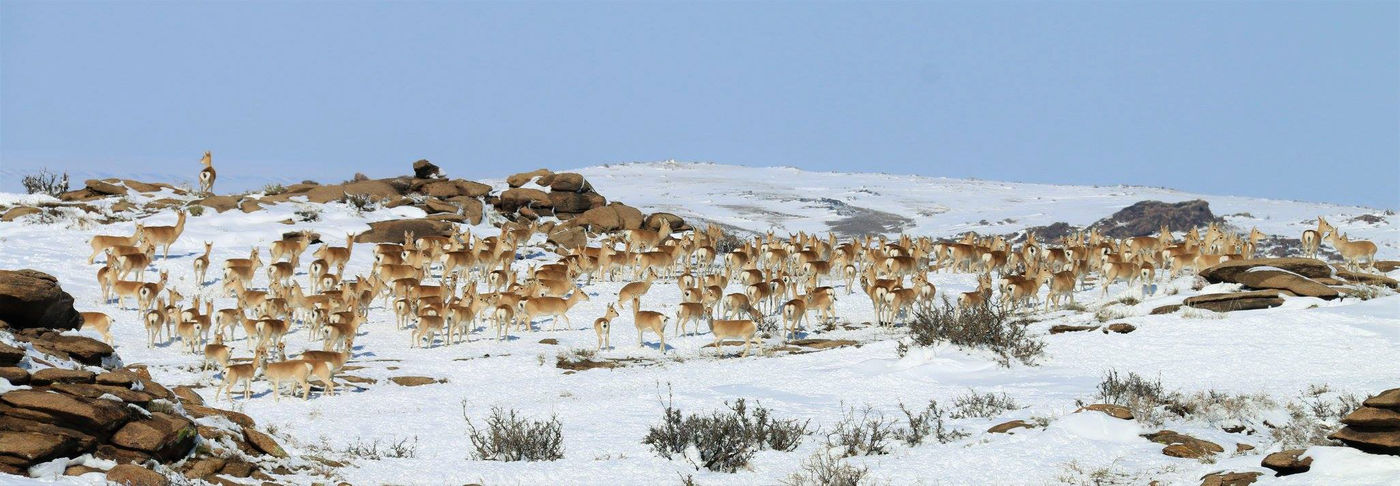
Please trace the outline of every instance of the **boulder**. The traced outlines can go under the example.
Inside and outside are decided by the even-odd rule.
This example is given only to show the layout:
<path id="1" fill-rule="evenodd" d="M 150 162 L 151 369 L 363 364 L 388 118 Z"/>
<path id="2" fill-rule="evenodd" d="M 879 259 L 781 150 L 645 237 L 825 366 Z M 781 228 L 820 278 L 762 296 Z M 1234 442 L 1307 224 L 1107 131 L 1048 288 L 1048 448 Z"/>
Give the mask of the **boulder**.
<path id="1" fill-rule="evenodd" d="M 326 185 L 314 187 L 305 193 L 309 202 L 324 203 L 343 200 L 346 195 L 366 195 L 377 201 L 394 198 L 403 195 L 394 186 L 383 180 L 368 180 L 336 185 Z"/>
<path id="2" fill-rule="evenodd" d="M 1175 312 L 1179 310 L 1181 306 L 1180 304 L 1171 304 L 1157 307 L 1153 309 L 1149 312 L 1149 315 L 1157 315 L 1170 314 Z"/>
<path id="3" fill-rule="evenodd" d="M 506 181 L 510 188 L 518 188 L 538 177 L 544 176 L 552 173 L 550 170 L 541 168 L 534 171 L 518 173 L 507 177 Z"/>
<path id="4" fill-rule="evenodd" d="M 390 378 L 390 381 L 401 386 L 408 387 L 412 387 L 438 383 L 439 381 L 430 377 L 420 376 L 397 376 Z"/>
<path id="5" fill-rule="evenodd" d="M 455 214 L 459 212 L 460 208 L 455 205 L 451 204 L 435 198 L 426 198 L 423 203 L 417 206 L 428 214 L 433 214 L 444 213 Z"/>
<path id="6" fill-rule="evenodd" d="M 462 190 L 454 181 L 442 180 L 438 180 L 424 185 L 414 190 L 418 193 L 433 197 L 446 199 L 462 195 L 464 195 Z"/>
<path id="7" fill-rule="evenodd" d="M 597 193 L 554 192 L 550 192 L 548 196 L 552 207 L 556 212 L 571 213 L 575 214 L 584 212 L 594 207 L 596 202 L 605 204 L 605 200 L 599 196 L 595 198 L 589 196 Z"/>
<path id="8" fill-rule="evenodd" d="M 1217 472 L 1203 476 L 1201 486 L 1245 486 L 1256 482 L 1258 477 L 1263 474 L 1259 472 Z"/>
<path id="9" fill-rule="evenodd" d="M 264 209 L 263 208 L 257 199 L 249 198 L 244 198 L 239 203 L 239 209 L 245 213 L 250 213 Z"/>
<path id="10" fill-rule="evenodd" d="M 285 458 L 289 456 L 282 447 L 271 437 L 251 427 L 243 427 L 244 438 L 246 442 L 259 451 L 265 454 L 280 458 Z"/>
<path id="11" fill-rule="evenodd" d="M 1252 289 L 1268 290 L 1266 289 L 1286 290 L 1298 296 L 1305 296 L 1322 298 L 1328 300 L 1334 299 L 1340 295 L 1337 290 L 1297 274 L 1281 270 L 1268 269 L 1257 267 L 1235 275 L 1235 282 Z"/>
<path id="12" fill-rule="evenodd" d="M 647 216 L 644 221 L 643 228 L 654 231 L 659 231 L 663 222 L 670 223 L 671 231 L 675 232 L 686 231 L 692 228 L 680 217 L 670 213 L 658 212 Z"/>
<path id="13" fill-rule="evenodd" d="M 255 421 L 247 415 L 239 412 L 214 408 L 196 404 L 186 401 L 183 405 L 187 413 L 191 416 L 197 418 L 212 416 L 219 416 L 243 427 L 251 428 L 255 426 Z"/>
<path id="14" fill-rule="evenodd" d="M 1381 260 L 1374 263 L 1375 269 L 1381 272 L 1388 273 L 1395 270 L 1400 267 L 1400 261 L 1390 260 Z"/>
<path id="15" fill-rule="evenodd" d="M 81 316 L 73 307 L 73 297 L 61 289 L 56 278 L 46 273 L 28 269 L 15 271 L 0 270 L 0 319 L 17 329 L 40 328 L 67 330 L 79 328 L 82 322 Z"/>
<path id="16" fill-rule="evenodd" d="M 116 195 L 114 196 L 126 195 L 128 191 L 125 187 L 95 179 L 90 179 L 85 181 L 85 185 L 86 189 L 94 193 L 105 195 Z"/>
<path id="17" fill-rule="evenodd" d="M 172 461 L 185 456 L 193 447 L 197 434 L 193 423 L 185 418 L 161 412 L 153 412 L 150 417 L 129 422 L 112 436 L 111 443 L 117 446 L 146 453 L 164 462 Z"/>
<path id="18" fill-rule="evenodd" d="M 238 199 L 232 196 L 208 196 L 193 203 L 213 209 L 220 213 L 239 207 Z"/>
<path id="19" fill-rule="evenodd" d="M 449 202 L 456 205 L 461 208 L 459 214 L 462 214 L 471 225 L 477 225 L 481 223 L 483 216 L 483 204 L 479 198 L 471 196 L 459 196 L 447 200 Z"/>
<path id="20" fill-rule="evenodd" d="M 425 159 L 420 159 L 412 164 L 415 178 L 423 179 L 441 177 L 442 175 L 440 168 L 434 164 Z"/>
<path id="21" fill-rule="evenodd" d="M 1108 325 L 1103 331 L 1104 333 L 1113 332 L 1123 334 L 1130 333 L 1136 330 L 1136 327 L 1127 323 L 1114 323 Z"/>
<path id="22" fill-rule="evenodd" d="M 1393 279 L 1382 275 L 1360 272 L 1356 272 L 1344 269 L 1337 269 L 1337 275 L 1350 283 L 1383 286 L 1393 289 L 1400 288 L 1400 283 Z"/>
<path id="23" fill-rule="evenodd" d="M 73 335 L 65 335 L 49 331 L 39 332 L 30 331 L 14 334 L 17 339 L 28 341 L 37 351 L 73 360 L 89 366 L 101 366 L 106 359 L 114 354 L 113 348 L 101 341 L 83 336 Z"/>
<path id="24" fill-rule="evenodd" d="M 585 247 L 588 240 L 583 228 L 575 226 L 556 229 L 548 233 L 547 241 L 565 249 L 575 249 Z"/>
<path id="25" fill-rule="evenodd" d="M 592 187 L 581 174 L 575 173 L 556 173 L 544 176 L 539 179 L 539 184 L 548 187 L 554 192 L 568 192 L 579 193 L 592 191 Z"/>
<path id="26" fill-rule="evenodd" d="M 9 345 L 4 343 L 0 343 L 0 367 L 9 367 L 14 366 L 20 362 L 25 356 L 25 352 L 23 349 Z"/>
<path id="27" fill-rule="evenodd" d="M 1200 271 L 1199 275 L 1211 283 L 1229 282 L 1234 283 L 1239 283 L 1236 279 L 1237 275 L 1258 267 L 1273 267 L 1297 274 L 1307 278 L 1317 278 L 1330 277 L 1334 273 L 1332 267 L 1323 261 L 1309 258 L 1255 258 L 1257 259 L 1227 261 Z"/>
<path id="28" fill-rule="evenodd" d="M 517 211 L 522 208 L 531 207 L 539 208 L 544 207 L 552 207 L 552 201 L 547 193 L 537 189 L 529 188 L 516 188 L 508 189 L 502 193 L 496 207 L 505 213 L 512 213 Z"/>
<path id="29" fill-rule="evenodd" d="M 1093 223 L 1090 228 L 1098 229 L 1101 234 L 1117 238 L 1144 236 L 1155 236 L 1163 224 L 1167 225 L 1171 231 L 1184 231 L 1224 221 L 1212 214 L 1207 201 L 1197 200 L 1174 203 L 1146 200 L 1134 204 L 1116 212 L 1111 216 Z"/>
<path id="30" fill-rule="evenodd" d="M 1002 423 L 992 427 L 987 430 L 988 433 L 1008 433 L 1014 429 L 1019 428 L 1031 428 L 1031 425 L 1021 420 L 1013 420 L 1011 421 Z"/>
<path id="31" fill-rule="evenodd" d="M 0 215 L 0 221 L 6 222 L 10 222 L 24 216 L 42 213 L 42 210 L 36 207 L 18 206 L 8 210 L 2 215 Z"/>
<path id="32" fill-rule="evenodd" d="M 159 397 L 147 390 L 134 390 L 127 387 L 107 385 L 101 385 L 86 383 L 55 383 L 51 385 L 51 390 L 79 397 L 97 399 L 105 395 L 112 395 L 125 402 L 135 404 L 143 407 L 153 400 Z"/>
<path id="33" fill-rule="evenodd" d="M 226 464 L 226 460 L 218 457 L 207 457 L 187 462 L 182 471 L 186 477 L 204 479 L 218 473 Z"/>
<path id="34" fill-rule="evenodd" d="M 102 434 L 109 433 L 124 425 L 130 417 L 130 413 L 122 404 L 108 400 L 78 398 L 70 395 L 34 390 L 16 390 L 0 395 L 0 401 L 10 406 L 40 412 L 53 417 L 59 421 L 55 424 L 87 431 L 95 431 Z"/>
<path id="35" fill-rule="evenodd" d="M 1374 396 L 1367 398 L 1363 403 L 1364 406 L 1371 407 L 1386 408 L 1394 410 L 1400 410 L 1400 388 L 1394 388 L 1382 392 Z"/>
<path id="36" fill-rule="evenodd" d="M 1356 427 L 1380 429 L 1385 428 L 1400 430 L 1400 412 L 1393 409 L 1363 406 L 1348 414 L 1341 420 L 1343 424 Z"/>
<path id="37" fill-rule="evenodd" d="M 0 379 L 7 380 L 10 384 L 16 386 L 29 384 L 30 375 L 28 371 L 23 368 L 12 366 L 0 367 Z"/>
<path id="38" fill-rule="evenodd" d="M 119 464 L 106 472 L 106 479 L 112 483 L 127 486 L 168 486 L 171 482 L 162 475 L 144 467 L 131 464 Z"/>
<path id="39" fill-rule="evenodd" d="M 1134 417 L 1130 409 L 1124 406 L 1109 404 L 1091 404 L 1080 408 L 1075 411 L 1076 414 L 1083 411 L 1094 411 L 1101 412 L 1115 418 L 1126 420 L 1132 420 Z"/>
<path id="40" fill-rule="evenodd" d="M 1276 476 L 1283 476 L 1307 472 L 1310 468 L 1312 461 L 1312 457 L 1299 457 L 1306 452 L 1302 449 L 1293 449 L 1273 453 L 1268 455 L 1262 460 L 1261 465 L 1262 466 L 1276 471 Z"/>
<path id="41" fill-rule="evenodd" d="M 610 232 L 624 230 L 639 229 L 643 222 L 642 214 L 639 210 L 620 203 L 615 202 L 606 206 L 593 208 L 571 220 L 569 224 L 584 226 L 594 231 L 601 232 Z"/>
<path id="42" fill-rule="evenodd" d="M 127 179 L 108 179 L 107 182 L 113 182 L 118 181 L 132 190 L 144 193 L 150 193 L 159 192 L 164 187 L 172 187 L 167 184 L 149 183 Z"/>
<path id="43" fill-rule="evenodd" d="M 1182 303 L 1186 306 L 1220 312 L 1261 309 L 1275 307 L 1284 304 L 1277 290 L 1260 290 L 1262 291 L 1241 292 L 1199 295 L 1187 298 Z"/>
<path id="44" fill-rule="evenodd" d="M 94 380 L 94 373 L 86 370 L 73 370 L 58 368 L 43 368 L 34 372 L 31 377 L 31 385 L 38 386 L 48 385 L 54 383 L 92 383 Z"/>
<path id="45" fill-rule="evenodd" d="M 1351 426 L 1347 426 L 1327 436 L 1329 439 L 1338 440 L 1351 447 L 1367 452 L 1378 454 L 1400 455 L 1400 429 L 1365 429 Z"/>
<path id="46" fill-rule="evenodd" d="M 1166 456 L 1199 459 L 1225 451 L 1222 447 L 1214 443 L 1169 430 L 1164 430 L 1142 436 L 1151 441 L 1166 445 L 1162 452 Z"/>
<path id="47" fill-rule="evenodd" d="M 178 385 L 172 390 L 174 395 L 176 395 L 181 402 L 187 406 L 190 405 L 203 405 L 204 402 L 201 396 L 192 388 L 186 385 Z"/>
<path id="48" fill-rule="evenodd" d="M 65 457 L 71 455 L 79 449 L 79 442 L 73 438 L 61 435 L 27 431 L 0 431 L 0 455 L 7 455 L 22 459 L 28 464 L 34 464 L 60 457 Z"/>
<path id="49" fill-rule="evenodd" d="M 404 232 L 411 232 L 415 237 L 430 236 L 450 236 L 456 234 L 456 226 L 450 222 L 438 221 L 419 218 L 417 219 L 404 219 L 373 222 L 369 224 L 371 229 L 356 236 L 355 241 L 359 243 L 394 243 L 403 244 Z"/>
<path id="50" fill-rule="evenodd" d="M 1099 329 L 1100 326 L 1092 325 L 1065 325 L 1054 325 L 1048 330 L 1051 335 L 1070 332 L 1091 331 Z"/>

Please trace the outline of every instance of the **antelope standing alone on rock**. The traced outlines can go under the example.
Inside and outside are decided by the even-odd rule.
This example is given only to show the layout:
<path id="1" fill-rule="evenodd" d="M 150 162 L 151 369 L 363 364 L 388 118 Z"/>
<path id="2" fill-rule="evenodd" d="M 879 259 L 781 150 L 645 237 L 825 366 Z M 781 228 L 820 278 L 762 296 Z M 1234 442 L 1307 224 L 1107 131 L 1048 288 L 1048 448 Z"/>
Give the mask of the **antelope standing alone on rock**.
<path id="1" fill-rule="evenodd" d="M 202 194 L 210 194 L 216 178 L 216 172 L 212 165 L 212 155 L 211 151 L 206 151 L 201 161 L 204 167 L 199 174 L 199 182 Z"/>

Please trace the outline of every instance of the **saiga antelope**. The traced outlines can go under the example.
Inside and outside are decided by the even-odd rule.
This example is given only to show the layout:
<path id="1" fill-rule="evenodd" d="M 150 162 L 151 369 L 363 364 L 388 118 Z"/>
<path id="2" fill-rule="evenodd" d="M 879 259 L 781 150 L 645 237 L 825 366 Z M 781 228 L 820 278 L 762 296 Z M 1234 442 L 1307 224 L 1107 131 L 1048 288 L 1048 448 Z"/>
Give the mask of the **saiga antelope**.
<path id="1" fill-rule="evenodd" d="M 95 235 L 90 241 L 90 246 L 92 250 L 88 260 L 88 264 L 92 264 L 96 256 L 107 251 L 110 248 L 122 246 L 135 246 L 140 242 L 143 232 L 143 225 L 137 222 L 133 236 Z"/>
<path id="2" fill-rule="evenodd" d="M 594 322 L 594 329 L 598 339 L 598 350 L 602 350 L 605 343 L 608 349 L 612 348 L 610 341 L 610 335 L 611 321 L 615 318 L 620 316 L 614 304 L 608 302 L 605 314 Z"/>
<path id="3" fill-rule="evenodd" d="M 177 216 L 177 223 L 173 226 L 146 226 L 143 230 L 143 240 L 154 246 L 163 247 L 163 255 L 162 259 L 168 259 L 168 255 L 170 247 L 182 234 L 186 223 L 186 211 L 178 211 Z"/>
<path id="4" fill-rule="evenodd" d="M 580 302 L 588 301 L 589 297 L 581 289 L 577 289 L 566 299 L 555 297 L 533 297 L 520 301 L 518 312 L 523 316 L 527 326 L 531 325 L 535 317 L 551 317 L 551 331 L 555 330 L 557 322 L 560 318 L 564 320 L 568 329 L 572 329 L 572 325 L 566 313 Z"/>
<path id="5" fill-rule="evenodd" d="M 223 371 L 223 382 L 216 388 L 215 401 L 221 391 L 232 402 L 231 390 L 239 382 L 244 382 L 244 399 L 249 400 L 250 394 L 251 382 L 263 369 L 266 357 L 266 349 L 259 348 L 255 351 L 253 360 L 249 363 L 235 364 L 225 367 Z"/>
<path id="6" fill-rule="evenodd" d="M 638 347 L 644 347 L 643 335 L 643 331 L 650 331 L 658 335 L 660 340 L 660 350 L 664 356 L 666 349 L 664 334 L 665 326 L 670 317 L 654 311 L 644 311 L 640 310 L 640 300 L 635 297 L 632 301 L 634 312 L 634 322 L 636 326 L 638 334 Z"/>
<path id="7" fill-rule="evenodd" d="M 82 324 L 81 328 L 84 330 L 92 330 L 98 332 L 102 337 L 104 342 L 111 346 L 113 340 L 110 332 L 111 322 L 111 318 L 106 314 L 99 312 L 81 312 Z"/>
<path id="8" fill-rule="evenodd" d="M 725 338 L 742 338 L 744 347 L 741 357 L 746 357 L 752 344 L 757 343 L 761 349 L 762 343 L 757 333 L 757 326 L 753 320 L 743 319 L 741 320 L 714 320 L 711 324 L 711 329 L 714 336 L 714 346 L 716 350 L 716 355 L 722 355 L 721 347 Z"/>
<path id="9" fill-rule="evenodd" d="M 212 193 L 212 189 L 216 179 L 216 172 L 212 165 L 212 151 L 206 151 L 200 163 L 205 167 L 200 172 L 198 177 L 201 193 L 208 194 Z"/>
<path id="10" fill-rule="evenodd" d="M 206 280 L 206 275 L 210 262 L 210 254 L 212 250 L 212 242 L 204 241 L 205 250 L 204 254 L 198 257 L 193 260 L 193 267 L 196 278 L 197 285 L 203 286 Z"/>

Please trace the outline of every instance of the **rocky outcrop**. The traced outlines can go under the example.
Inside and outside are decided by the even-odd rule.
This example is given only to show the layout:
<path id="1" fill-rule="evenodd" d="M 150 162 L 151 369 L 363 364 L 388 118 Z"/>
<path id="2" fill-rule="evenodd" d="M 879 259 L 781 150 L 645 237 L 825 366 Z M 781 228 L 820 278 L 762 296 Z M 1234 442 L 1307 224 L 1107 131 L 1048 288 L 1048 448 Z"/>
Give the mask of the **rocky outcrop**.
<path id="1" fill-rule="evenodd" d="M 1328 438 L 1341 441 L 1347 445 L 1367 452 L 1379 454 L 1400 455 L 1400 387 L 1384 391 L 1365 400 L 1360 408 L 1356 409 L 1342 419 L 1344 427 L 1328 436 Z"/>
<path id="2" fill-rule="evenodd" d="M 1118 419 L 1127 420 L 1132 420 L 1134 417 L 1130 409 L 1124 406 L 1109 404 L 1090 404 L 1077 409 L 1075 413 L 1087 411 L 1094 411 L 1103 413 Z"/>
<path id="3" fill-rule="evenodd" d="M 425 159 L 420 159 L 412 164 L 415 178 L 423 179 L 441 177 L 442 173 L 439 167 Z"/>
<path id="4" fill-rule="evenodd" d="M 1164 430 L 1142 436 L 1151 441 L 1166 445 L 1162 451 L 1164 455 L 1173 457 L 1199 459 L 1207 457 L 1225 451 L 1220 445 L 1207 441 L 1169 430 Z"/>
<path id="5" fill-rule="evenodd" d="M 73 306 L 74 301 L 72 296 L 60 288 L 56 277 L 36 270 L 0 270 L 0 320 L 7 322 L 9 326 L 17 329 L 36 328 L 58 329 L 62 330 L 77 329 L 81 324 L 81 317 Z"/>
<path id="6" fill-rule="evenodd" d="M 1277 452 L 1268 455 L 1261 461 L 1261 466 L 1274 470 L 1277 476 L 1283 476 L 1301 473 L 1309 471 L 1312 461 L 1312 457 L 1301 457 L 1306 451 L 1302 449 L 1296 449 Z"/>
<path id="7" fill-rule="evenodd" d="M 520 187 L 534 179 L 551 174 L 553 173 L 550 170 L 541 168 L 533 171 L 514 174 L 506 178 L 506 181 L 509 187 L 514 188 Z"/>
<path id="8" fill-rule="evenodd" d="M 450 236 L 456 234 L 456 225 L 450 222 L 425 219 L 404 219 L 374 222 L 370 224 L 371 229 L 356 236 L 355 241 L 359 243 L 403 243 L 405 232 L 412 233 L 415 237 L 430 236 Z"/>
<path id="9" fill-rule="evenodd" d="M 1208 202 L 1201 200 L 1186 201 L 1178 203 L 1167 203 L 1149 200 L 1136 203 L 1092 224 L 1090 228 L 1099 230 L 1101 234 L 1116 238 L 1144 236 L 1155 236 L 1164 224 L 1172 231 L 1185 231 L 1224 221 L 1212 214 Z"/>
<path id="10" fill-rule="evenodd" d="M 1283 304 L 1283 299 L 1279 296 L 1279 292 L 1275 290 L 1262 290 L 1260 291 L 1208 294 L 1193 296 L 1184 300 L 1182 305 L 1219 312 L 1227 312 L 1245 310 L 1252 310 L 1276 307 Z"/>
<path id="11" fill-rule="evenodd" d="M 592 209 L 569 221 L 569 224 L 581 226 L 595 232 L 610 232 L 622 230 L 640 229 L 644 221 L 642 213 L 635 208 L 619 203 L 614 202 L 606 206 Z"/>

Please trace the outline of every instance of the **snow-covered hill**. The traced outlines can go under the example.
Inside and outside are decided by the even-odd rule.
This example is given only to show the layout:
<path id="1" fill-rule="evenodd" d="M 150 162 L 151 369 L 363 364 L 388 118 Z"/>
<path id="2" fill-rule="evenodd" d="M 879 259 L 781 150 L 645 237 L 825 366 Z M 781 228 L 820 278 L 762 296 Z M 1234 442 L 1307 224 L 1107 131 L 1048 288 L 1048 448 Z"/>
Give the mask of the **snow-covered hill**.
<path id="1" fill-rule="evenodd" d="M 1281 308 L 1216 315 L 1184 312 L 1149 316 L 1150 310 L 1201 292 L 1229 290 L 1229 284 L 1194 290 L 1191 277 L 1183 277 L 1146 296 L 1119 283 L 1102 299 L 1098 287 L 1076 292 L 1084 311 L 1032 312 L 1029 331 L 1047 344 L 1036 366 L 999 366 L 991 353 L 944 345 L 898 352 L 905 329 L 875 327 L 869 300 L 838 285 L 837 326 L 809 330 L 805 337 L 856 342 L 832 349 L 784 348 L 775 335 L 756 356 L 715 358 L 711 335 L 667 336 L 664 356 L 652 334 L 639 346 L 629 312 L 615 320 L 611 348 L 593 358 L 617 363 L 617 368 L 574 371 L 556 368 L 556 359 L 596 346 L 591 322 L 614 300 L 623 282 L 592 282 L 582 286 L 591 298 L 569 313 L 574 330 L 517 332 L 507 342 L 490 341 L 481 327 L 468 343 L 411 349 L 408 331 L 395 329 L 392 312 L 376 303 L 359 339 L 340 394 L 276 402 L 264 381 L 254 385 L 255 398 L 230 405 L 268 425 L 299 460 L 330 459 L 347 465 L 323 473 L 278 477 L 288 483 L 343 481 L 355 484 L 672 484 L 691 476 L 697 484 L 779 484 L 821 450 L 845 409 L 867 407 L 890 420 L 903 420 L 900 403 L 918 408 L 933 398 L 947 409 L 971 393 L 1005 393 L 1019 408 L 947 420 L 947 426 L 969 434 L 961 439 L 910 446 L 891 440 L 888 454 L 850 457 L 843 462 L 869 468 L 869 479 L 882 484 L 992 484 L 1199 483 L 1202 475 L 1219 471 L 1260 471 L 1260 484 L 1395 484 L 1400 458 L 1369 455 L 1348 448 L 1313 446 L 1313 472 L 1278 478 L 1259 465 L 1263 455 L 1284 448 L 1271 427 L 1313 423 L 1304 407 L 1302 418 L 1290 416 L 1288 405 L 1337 408 L 1346 396 L 1365 396 L 1400 384 L 1400 296 L 1385 292 L 1373 300 L 1289 298 Z M 897 231 L 943 237 L 970 231 L 999 234 L 1060 221 L 1083 226 L 1140 200 L 1180 201 L 1201 198 L 1235 227 L 1295 237 L 1321 214 L 1354 237 L 1376 240 L 1382 260 L 1400 256 L 1400 220 L 1379 210 L 1348 206 L 1191 194 L 1155 188 L 1062 186 L 663 162 L 581 168 L 599 193 L 637 207 L 756 232 Z M 198 370 L 199 358 L 168 342 L 149 349 L 136 311 L 101 301 L 86 243 L 94 234 L 131 234 L 134 221 L 105 224 L 73 215 L 45 225 L 30 217 L 0 224 L 0 268 L 34 268 L 55 274 L 84 311 L 103 311 L 114 317 L 116 347 L 127 363 L 146 363 L 159 382 L 203 385 L 199 393 L 212 400 L 214 378 Z M 661 397 L 670 393 L 684 412 L 706 413 L 738 398 L 759 402 L 779 417 L 809 420 L 816 431 L 791 452 L 760 451 L 747 468 L 734 473 L 711 472 L 686 461 L 660 458 L 641 439 L 662 419 Z M 407 206 L 360 214 L 344 204 L 317 205 L 319 220 L 286 225 L 304 205 L 287 203 L 252 213 L 208 211 L 189 220 L 185 234 L 156 269 L 169 271 L 171 284 L 187 295 L 215 299 L 215 309 L 233 306 L 215 281 L 197 286 L 190 265 L 208 240 L 214 243 L 213 262 L 246 256 L 251 246 L 264 248 L 288 229 L 313 229 L 329 239 L 366 229 L 369 221 L 423 215 Z M 479 425 L 492 405 L 513 409 L 530 418 L 557 416 L 563 427 L 564 459 L 547 462 L 474 461 L 463 413 Z M 1138 373 L 1186 396 L 1216 392 L 1195 402 L 1224 408 L 1166 418 L 1162 425 L 1113 419 L 1093 412 L 1075 413 L 1080 400 L 1091 404 L 1107 371 Z M 1167 428 L 1220 444 L 1226 451 L 1205 460 L 1170 457 L 1140 434 Z M 681 294 L 672 280 L 663 280 L 643 300 L 643 307 L 675 316 Z M 936 272 L 929 277 L 941 294 L 953 297 L 976 286 L 973 275 Z M 1092 332 L 1048 333 L 1053 325 L 1125 322 L 1137 327 L 1131 334 Z M 523 251 L 519 267 L 555 259 L 537 235 Z M 369 245 L 359 245 L 346 272 L 351 275 L 367 273 L 372 260 Z M 1041 425 L 1010 434 L 988 433 L 989 426 L 1015 419 Z M 290 353 L 319 345 L 300 327 L 287 338 Z M 388 378 L 409 375 L 445 380 L 416 388 L 396 385 Z M 363 445 L 413 444 L 396 454 L 365 455 Z M 143 221 L 147 224 L 173 224 L 174 213 L 164 212 Z M 238 356 L 248 355 L 241 329 L 234 345 Z M 1382 215 L 1380 223 L 1350 222 L 1364 214 Z M 27 198 L 2 193 L 0 204 Z M 97 474 L 62 481 L 93 482 Z"/>

